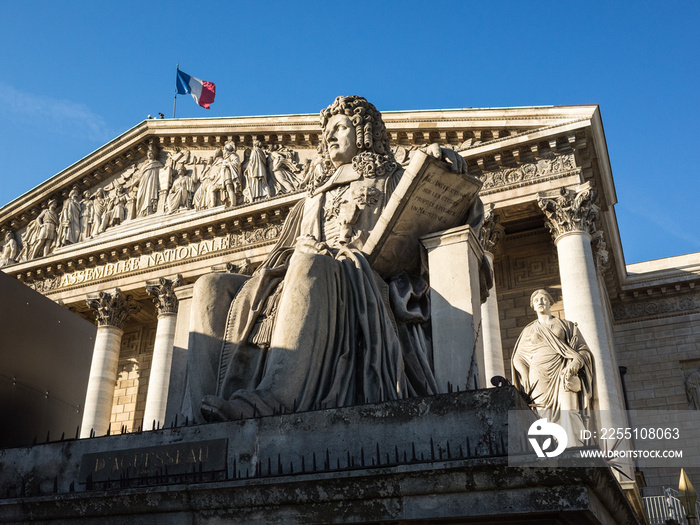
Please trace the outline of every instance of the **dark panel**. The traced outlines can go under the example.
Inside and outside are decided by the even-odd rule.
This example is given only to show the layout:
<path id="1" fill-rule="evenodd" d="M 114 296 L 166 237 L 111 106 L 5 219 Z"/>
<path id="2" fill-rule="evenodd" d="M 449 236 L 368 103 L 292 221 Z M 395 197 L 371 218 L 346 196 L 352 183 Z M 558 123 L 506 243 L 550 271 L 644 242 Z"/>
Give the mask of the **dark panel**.
<path id="1" fill-rule="evenodd" d="M 11 277 L 0 271 L 0 419 L 0 448 L 30 444 L 36 435 L 39 442 L 46 440 L 49 431 L 51 440 L 58 440 L 65 431 L 66 437 L 73 437 L 81 420 L 96 331 L 94 325 Z"/>

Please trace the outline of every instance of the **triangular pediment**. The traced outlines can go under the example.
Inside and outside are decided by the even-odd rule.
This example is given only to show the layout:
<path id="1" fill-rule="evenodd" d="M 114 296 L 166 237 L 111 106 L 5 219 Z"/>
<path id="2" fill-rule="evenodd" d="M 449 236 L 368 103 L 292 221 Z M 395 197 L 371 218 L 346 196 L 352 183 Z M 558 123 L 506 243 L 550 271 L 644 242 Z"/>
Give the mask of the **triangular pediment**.
<path id="1" fill-rule="evenodd" d="M 146 120 L 0 209 L 0 232 L 4 240 L 9 232 L 18 243 L 15 263 L 5 267 L 5 271 L 30 278 L 58 278 L 68 271 L 131 258 L 142 254 L 216 238 L 222 234 L 240 236 L 223 244 L 240 242 L 242 246 L 274 239 L 287 212 L 300 198 L 317 165 L 321 131 L 318 115 L 290 115 L 282 116 L 169 120 Z M 473 109 L 387 112 L 382 113 L 397 161 L 406 162 L 414 149 L 436 142 L 456 150 L 466 159 L 470 173 L 484 180 L 483 199 L 499 200 L 512 193 L 524 201 L 531 201 L 533 193 L 569 171 L 584 180 L 579 163 L 573 159 L 576 152 L 595 142 L 595 156 L 608 159 L 597 106 L 554 106 L 550 107 Z M 46 219 L 56 222 L 52 248 L 38 246 L 41 224 Z M 614 203 L 614 189 L 610 174 L 603 174 L 605 201 Z M 73 224 L 67 229 L 59 224 L 72 216 Z M 517 189 L 526 186 L 531 187 L 530 193 Z M 56 202 L 51 216 L 51 201 Z"/>

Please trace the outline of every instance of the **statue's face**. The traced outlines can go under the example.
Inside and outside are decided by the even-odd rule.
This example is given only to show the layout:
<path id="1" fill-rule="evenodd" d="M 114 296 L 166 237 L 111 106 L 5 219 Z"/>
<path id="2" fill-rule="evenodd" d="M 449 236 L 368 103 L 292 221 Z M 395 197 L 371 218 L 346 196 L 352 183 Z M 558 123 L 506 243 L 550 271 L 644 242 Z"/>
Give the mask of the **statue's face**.
<path id="1" fill-rule="evenodd" d="M 324 136 L 328 149 L 330 158 L 336 168 L 344 164 L 350 163 L 353 157 L 358 153 L 358 149 L 356 145 L 356 139 L 355 130 L 349 117 L 342 114 L 337 114 L 330 118 L 324 131 Z"/>
<path id="2" fill-rule="evenodd" d="M 550 314 L 551 304 L 549 299 L 547 295 L 543 294 L 537 294 L 533 299 L 533 307 L 535 312 L 545 314 Z"/>

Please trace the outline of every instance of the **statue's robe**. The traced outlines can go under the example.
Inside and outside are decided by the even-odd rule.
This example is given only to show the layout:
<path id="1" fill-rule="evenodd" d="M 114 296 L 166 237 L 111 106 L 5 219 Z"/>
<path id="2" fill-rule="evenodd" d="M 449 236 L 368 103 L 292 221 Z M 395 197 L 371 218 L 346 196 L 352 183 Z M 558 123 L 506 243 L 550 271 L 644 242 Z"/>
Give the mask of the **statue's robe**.
<path id="1" fill-rule="evenodd" d="M 159 197 L 160 185 L 159 175 L 160 169 L 164 165 L 156 160 L 150 160 L 144 165 L 136 196 L 136 212 L 138 217 L 140 217 L 155 213 Z"/>
<path id="2" fill-rule="evenodd" d="M 195 329 L 191 332 L 186 395 L 182 412 L 200 422 L 202 417 L 198 409 L 204 396 L 214 394 L 228 402 L 227 418 L 272 413 L 276 410 L 301 411 L 324 406 L 332 407 L 436 393 L 435 380 L 429 363 L 430 345 L 422 328 L 428 318 L 427 289 L 418 276 L 401 275 L 387 283 L 370 266 L 361 250 L 402 173 L 400 168 L 378 177 L 365 177 L 344 164 L 328 181 L 298 204 L 289 214 L 277 245 L 251 278 L 230 274 L 211 274 L 196 284 L 193 306 Z M 300 248 L 300 238 L 322 241 L 327 248 L 312 254 Z M 232 301 L 224 320 L 212 300 L 220 302 Z"/>
<path id="3" fill-rule="evenodd" d="M 585 427 L 582 416 L 587 416 L 593 396 L 594 378 L 593 357 L 575 323 L 557 318 L 552 318 L 553 328 L 551 329 L 537 320 L 527 325 L 517 340 L 511 362 L 513 383 L 520 390 L 530 394 L 536 405 L 538 415 L 564 427 L 569 437 L 569 446 L 580 445 L 581 432 Z M 577 376 L 580 383 L 580 390 L 572 391 L 568 388 L 564 370 L 575 359 L 581 365 Z"/>

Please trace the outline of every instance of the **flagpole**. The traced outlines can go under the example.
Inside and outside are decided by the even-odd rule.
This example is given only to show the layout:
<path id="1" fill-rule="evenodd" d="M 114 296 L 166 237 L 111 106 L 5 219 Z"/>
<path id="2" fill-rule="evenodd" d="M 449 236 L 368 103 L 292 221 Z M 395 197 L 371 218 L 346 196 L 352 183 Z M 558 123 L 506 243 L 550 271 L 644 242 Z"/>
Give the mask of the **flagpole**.
<path id="1" fill-rule="evenodd" d="M 176 108 L 177 92 L 177 87 L 176 90 L 174 97 L 173 116 L 173 120 L 175 117 Z M 176 69 L 179 73 L 179 61 L 178 60 L 176 67 Z M 177 77 L 176 78 L 177 80 Z"/>

